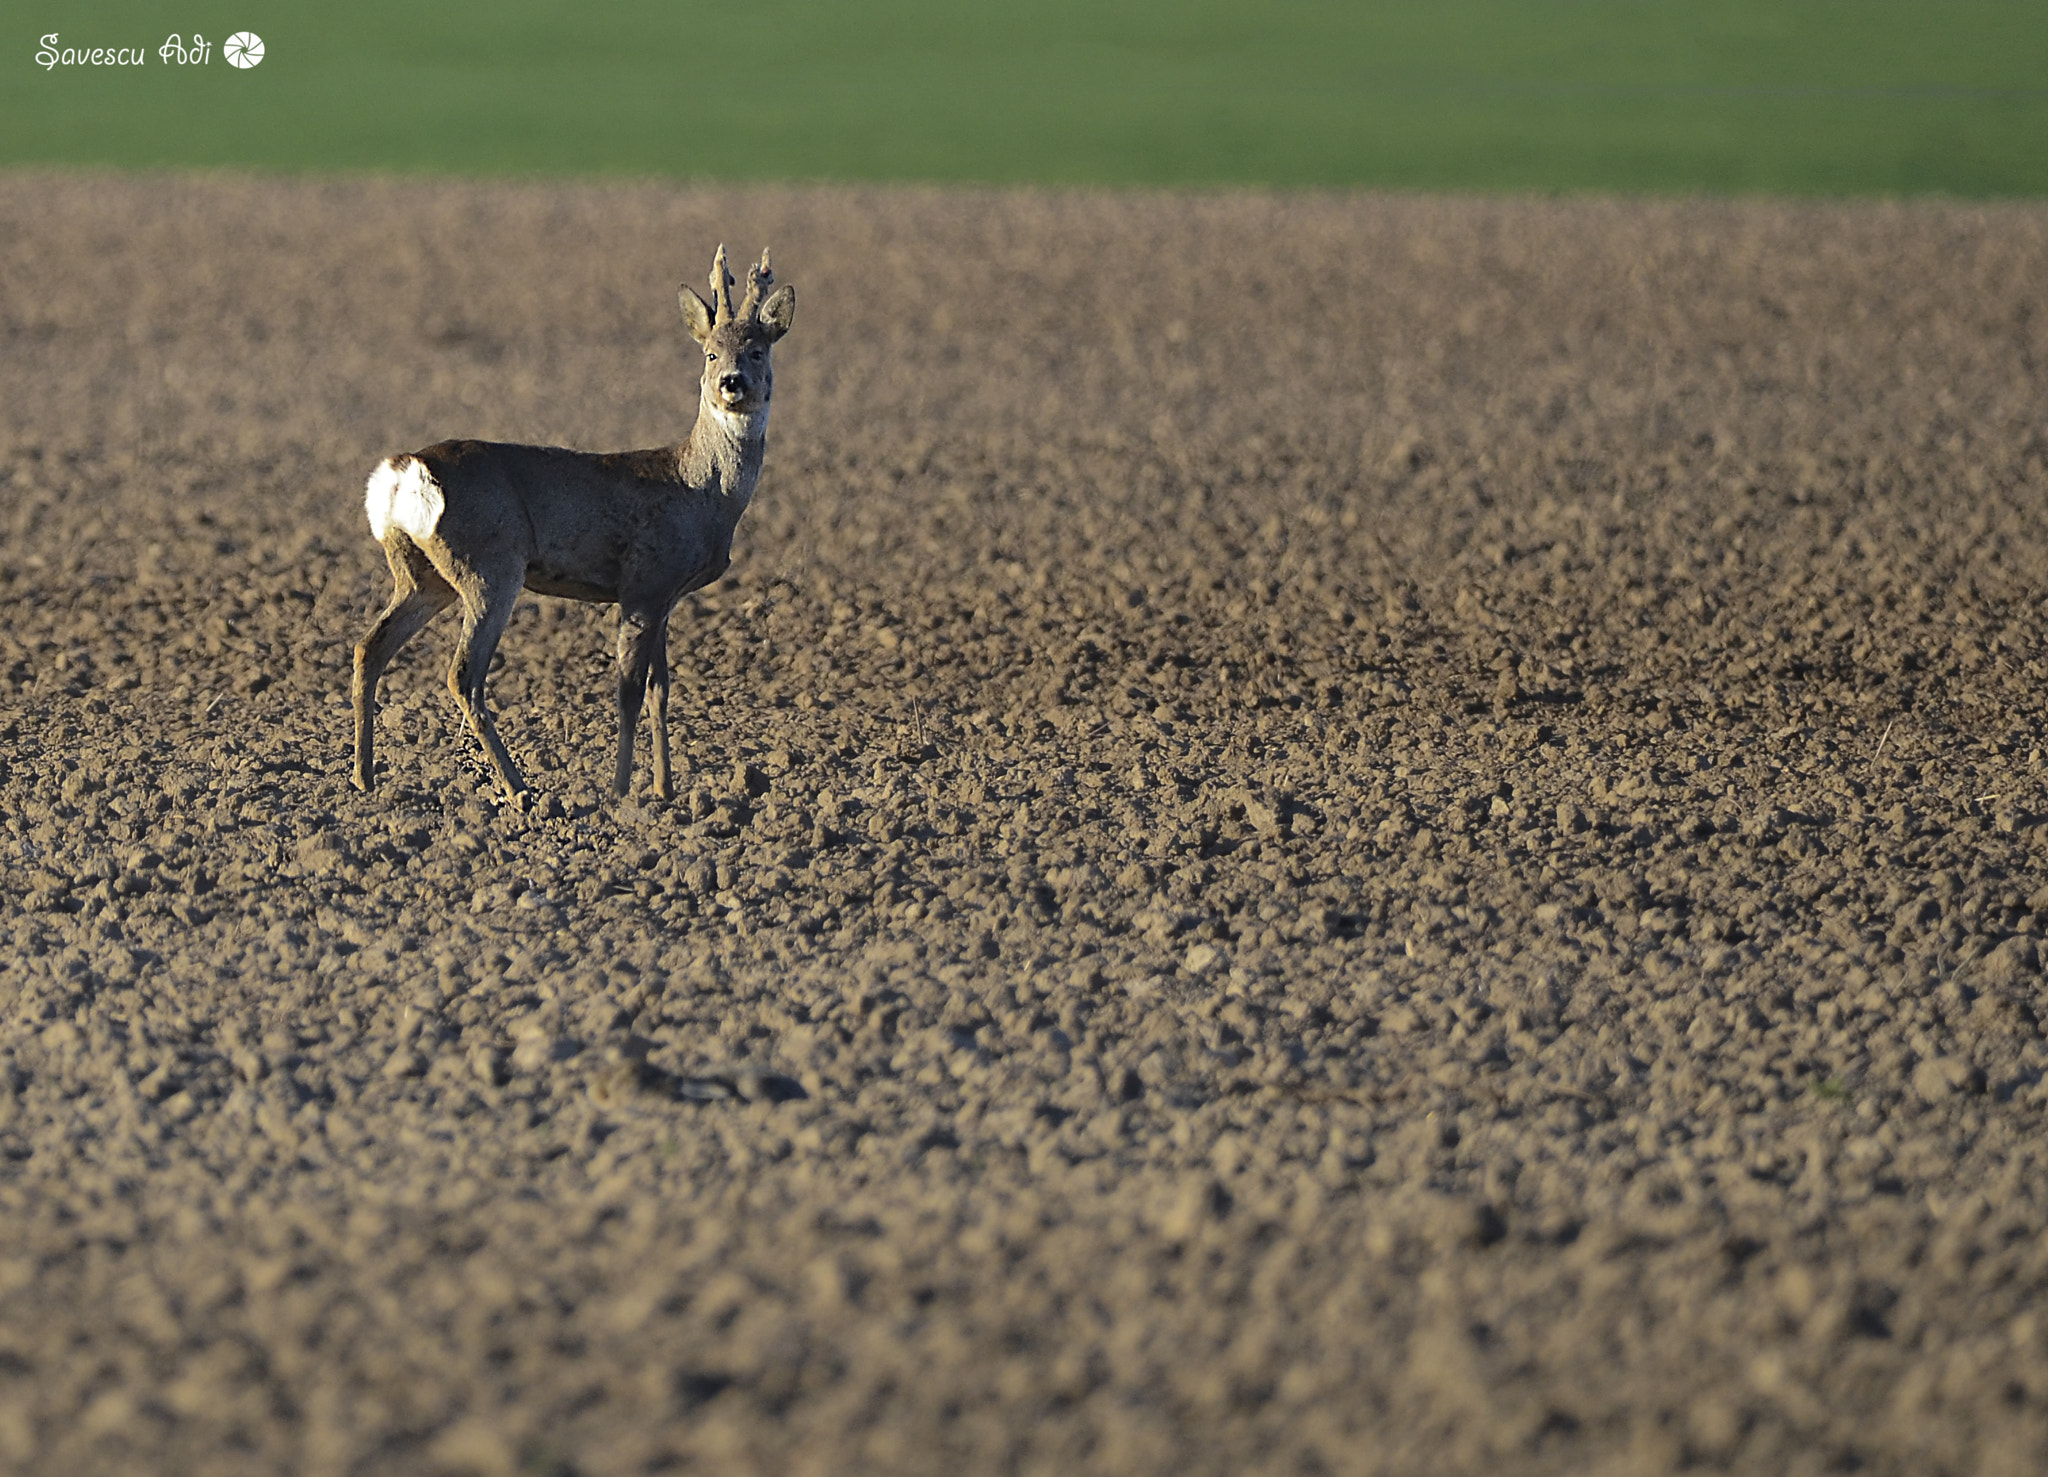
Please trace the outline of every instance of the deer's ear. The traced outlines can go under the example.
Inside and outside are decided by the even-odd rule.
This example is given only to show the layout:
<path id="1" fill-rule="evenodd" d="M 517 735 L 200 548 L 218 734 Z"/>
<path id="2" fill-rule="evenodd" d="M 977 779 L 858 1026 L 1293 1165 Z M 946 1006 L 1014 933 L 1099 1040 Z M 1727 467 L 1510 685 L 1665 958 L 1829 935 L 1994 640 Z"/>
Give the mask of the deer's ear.
<path id="1" fill-rule="evenodd" d="M 679 289 L 679 303 L 689 331 L 692 337 L 701 344 L 705 343 L 710 337 L 714 324 L 712 309 L 693 288 L 684 283 Z"/>
<path id="2" fill-rule="evenodd" d="M 773 292 L 759 309 L 758 320 L 766 332 L 771 343 L 781 338 L 789 329 L 793 321 L 796 298 L 794 286 L 784 285 Z"/>

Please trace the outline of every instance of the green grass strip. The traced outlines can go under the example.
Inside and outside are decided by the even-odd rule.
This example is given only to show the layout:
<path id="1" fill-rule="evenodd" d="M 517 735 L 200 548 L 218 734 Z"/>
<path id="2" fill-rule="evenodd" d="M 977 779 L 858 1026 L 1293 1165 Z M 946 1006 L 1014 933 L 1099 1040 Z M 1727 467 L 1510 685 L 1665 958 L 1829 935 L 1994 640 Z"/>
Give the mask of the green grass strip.
<path id="1" fill-rule="evenodd" d="M 253 3 L 52 5 L 45 19 L 9 30 L 0 101 L 0 163 L 268 169 L 1197 186 L 1233 184 L 1481 190 L 2036 196 L 2048 193 L 2048 7 L 2035 0 L 1729 1 L 1710 5 L 1661 0 L 1449 0 L 1422 5 L 1299 0 L 1062 0 L 941 4 L 934 0 L 766 0 L 731 8 L 692 3 Z M 62 46 L 147 48 L 144 66 L 42 68 L 32 54 L 52 30 Z M 266 60 L 246 72 L 225 65 L 220 43 L 245 28 L 264 37 Z M 158 48 L 197 27 L 212 45 L 205 65 L 166 65 Z"/>

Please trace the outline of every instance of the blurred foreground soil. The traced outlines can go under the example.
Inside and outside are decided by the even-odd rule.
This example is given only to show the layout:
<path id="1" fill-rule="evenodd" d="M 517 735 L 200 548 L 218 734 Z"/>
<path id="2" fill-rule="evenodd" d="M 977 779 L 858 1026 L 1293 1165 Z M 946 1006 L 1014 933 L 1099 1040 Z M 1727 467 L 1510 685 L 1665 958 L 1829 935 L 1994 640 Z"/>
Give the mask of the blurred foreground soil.
<path id="1" fill-rule="evenodd" d="M 13 174 L 0 198 L 0 1470 L 43 1473 L 1659 1473 L 2029 1474 L 2048 1451 L 2048 989 L 2041 972 L 2048 917 L 2048 209 L 291 182 Z M 376 793 L 348 788 L 348 657 L 387 589 L 360 497 L 375 458 L 456 434 L 619 449 L 685 433 L 698 363 L 673 302 L 721 240 L 799 286 L 764 479 L 729 576 L 675 616 L 680 794 L 610 802 L 610 612 L 529 598 L 504 642 L 492 697 L 540 803 L 502 809 L 441 686 L 452 618 L 415 643 L 389 676 Z"/>

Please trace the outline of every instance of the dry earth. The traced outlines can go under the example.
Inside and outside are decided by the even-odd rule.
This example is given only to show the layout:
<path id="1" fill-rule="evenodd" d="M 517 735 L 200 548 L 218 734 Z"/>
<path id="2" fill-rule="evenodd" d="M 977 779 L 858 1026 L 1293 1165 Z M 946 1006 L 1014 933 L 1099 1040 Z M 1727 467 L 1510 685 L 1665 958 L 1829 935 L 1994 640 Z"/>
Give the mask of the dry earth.
<path id="1" fill-rule="evenodd" d="M 548 187 L 28 176 L 0 178 L 0 1467 L 35 1473 L 1219 1473 L 2034 1473 L 2048 1448 L 2048 984 L 2048 702 L 2048 210 L 2001 208 Z M 768 470 L 729 577 L 676 615 L 685 780 L 674 804 L 608 801 L 609 614 L 546 599 L 522 605 L 493 681 L 505 733 L 543 799 L 502 810 L 441 688 L 445 621 L 393 668 L 377 792 L 346 786 L 348 654 L 386 588 L 359 497 L 374 458 L 455 433 L 620 448 L 681 435 L 696 369 L 672 296 L 720 241 L 774 248 L 803 305 L 783 349 Z"/>

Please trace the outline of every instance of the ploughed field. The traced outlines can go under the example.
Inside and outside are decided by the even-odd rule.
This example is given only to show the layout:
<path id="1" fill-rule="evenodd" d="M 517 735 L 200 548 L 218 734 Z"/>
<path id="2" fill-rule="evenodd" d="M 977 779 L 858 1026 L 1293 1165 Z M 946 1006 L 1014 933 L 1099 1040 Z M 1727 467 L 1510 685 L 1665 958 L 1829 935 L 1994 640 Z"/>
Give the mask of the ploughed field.
<path id="1" fill-rule="evenodd" d="M 2048 213 L 2039 208 L 505 186 L 12 175 L 0 192 L 0 1469 L 54 1473 L 1239 1472 L 2031 1472 L 2048 1443 L 2048 984 L 2048 700 Z M 612 802 L 610 612 L 529 596 L 503 642 L 491 694 L 536 803 L 505 809 L 441 685 L 455 617 L 429 628 L 387 677 L 376 792 L 348 787 L 349 655 L 388 589 L 360 496 L 376 458 L 457 434 L 619 449 L 682 436 L 700 363 L 673 302 L 721 240 L 798 286 L 762 484 L 728 576 L 675 615 L 677 798 Z"/>

